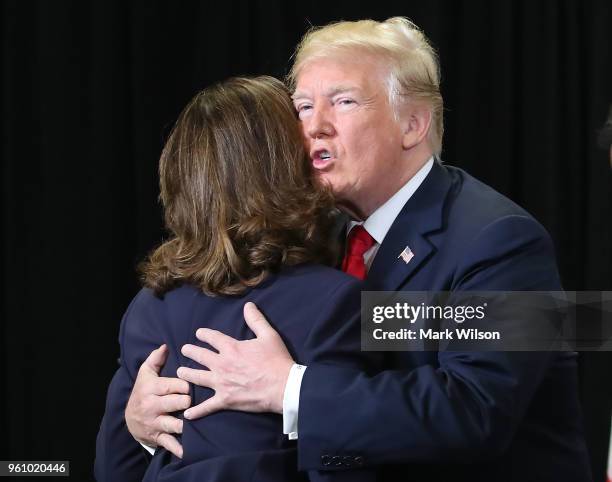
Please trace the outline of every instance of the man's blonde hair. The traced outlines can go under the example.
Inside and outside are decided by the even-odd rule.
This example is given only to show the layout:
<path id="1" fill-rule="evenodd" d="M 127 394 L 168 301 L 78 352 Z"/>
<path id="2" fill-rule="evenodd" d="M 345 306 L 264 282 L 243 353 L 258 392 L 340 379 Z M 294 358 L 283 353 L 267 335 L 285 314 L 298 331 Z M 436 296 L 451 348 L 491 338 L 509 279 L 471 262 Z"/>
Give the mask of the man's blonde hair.
<path id="1" fill-rule="evenodd" d="M 364 52 L 385 60 L 389 67 L 389 71 L 387 85 L 390 103 L 394 108 L 396 115 L 402 103 L 410 100 L 424 102 L 431 107 L 432 121 L 427 135 L 433 152 L 439 155 L 441 151 L 443 130 L 443 100 L 439 90 L 440 72 L 437 54 L 422 31 L 411 21 L 403 17 L 394 17 L 381 22 L 372 20 L 344 21 L 335 23 L 322 27 L 316 27 L 307 32 L 296 49 L 293 66 L 288 76 L 288 81 L 291 88 L 295 88 L 297 78 L 302 68 L 310 61 L 349 54 L 356 55 L 356 51 Z"/>

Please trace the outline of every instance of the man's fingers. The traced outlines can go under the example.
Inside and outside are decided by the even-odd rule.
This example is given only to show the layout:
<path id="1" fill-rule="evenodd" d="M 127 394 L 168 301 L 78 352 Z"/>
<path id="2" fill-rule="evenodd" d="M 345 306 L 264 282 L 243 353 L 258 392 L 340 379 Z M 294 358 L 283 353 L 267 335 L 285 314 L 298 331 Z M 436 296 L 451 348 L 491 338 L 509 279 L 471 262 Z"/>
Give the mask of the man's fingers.
<path id="1" fill-rule="evenodd" d="M 222 333 L 218 331 L 207 328 L 199 328 L 196 332 L 196 336 L 199 340 L 207 343 L 215 349 L 220 352 L 222 352 L 230 346 L 236 343 L 235 339 Z"/>
<path id="2" fill-rule="evenodd" d="M 212 369 L 215 365 L 215 360 L 219 355 L 210 349 L 190 344 L 185 344 L 181 349 L 181 353 L 185 356 L 189 358 L 203 366 Z"/>
<path id="3" fill-rule="evenodd" d="M 169 434 L 163 433 L 158 436 L 157 441 L 157 445 L 163 447 L 172 453 L 177 457 L 182 459 L 183 455 L 183 449 L 181 445 L 175 437 Z"/>
<path id="4" fill-rule="evenodd" d="M 154 387 L 154 394 L 161 396 L 172 394 L 189 394 L 189 384 L 183 380 L 177 378 L 173 378 L 161 377 L 156 380 Z"/>
<path id="5" fill-rule="evenodd" d="M 164 415 L 157 418 L 158 423 L 161 427 L 163 432 L 181 434 L 183 429 L 183 420 L 178 418 L 167 415 Z"/>
<path id="6" fill-rule="evenodd" d="M 161 397 L 160 398 L 161 406 L 161 410 L 164 414 L 186 409 L 191 405 L 191 397 L 187 395 L 171 394 Z"/>
<path id="7" fill-rule="evenodd" d="M 250 329 L 253 331 L 257 338 L 268 336 L 272 334 L 276 334 L 276 332 L 267 321 L 264 315 L 260 312 L 255 304 L 251 302 L 248 302 L 244 305 L 243 312 L 245 320 Z"/>
<path id="8" fill-rule="evenodd" d="M 165 344 L 152 351 L 142 364 L 141 368 L 146 366 L 151 369 L 157 373 L 159 373 L 166 361 L 168 352 L 166 344 Z"/>
<path id="9" fill-rule="evenodd" d="M 185 381 L 193 383 L 199 386 L 208 387 L 214 389 L 214 375 L 210 371 L 194 369 L 186 367 L 180 367 L 177 371 L 177 376 Z"/>
<path id="10" fill-rule="evenodd" d="M 214 396 L 196 406 L 191 408 L 184 412 L 185 418 L 191 420 L 212 414 L 220 410 L 226 409 L 226 408 L 219 398 Z"/>

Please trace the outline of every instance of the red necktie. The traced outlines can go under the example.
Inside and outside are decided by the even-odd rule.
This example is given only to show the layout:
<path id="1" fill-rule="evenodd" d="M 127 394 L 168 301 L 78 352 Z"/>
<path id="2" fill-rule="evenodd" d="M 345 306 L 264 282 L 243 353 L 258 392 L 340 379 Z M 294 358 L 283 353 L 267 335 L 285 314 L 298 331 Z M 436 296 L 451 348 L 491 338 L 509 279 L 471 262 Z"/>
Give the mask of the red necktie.
<path id="1" fill-rule="evenodd" d="M 342 270 L 345 272 L 362 280 L 366 278 L 367 272 L 363 256 L 376 242 L 372 237 L 365 229 L 362 225 L 357 225 L 351 229 L 348 236 L 346 253 L 342 265 Z"/>

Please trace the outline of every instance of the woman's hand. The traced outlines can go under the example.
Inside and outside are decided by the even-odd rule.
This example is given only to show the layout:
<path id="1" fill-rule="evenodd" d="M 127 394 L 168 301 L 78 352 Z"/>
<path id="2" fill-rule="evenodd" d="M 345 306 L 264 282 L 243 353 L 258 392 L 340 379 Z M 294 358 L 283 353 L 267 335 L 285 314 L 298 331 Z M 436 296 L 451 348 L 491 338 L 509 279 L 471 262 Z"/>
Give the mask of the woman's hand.
<path id="1" fill-rule="evenodd" d="M 132 392 L 125 411 L 125 418 L 128 429 L 134 438 L 142 444 L 152 448 L 162 446 L 179 458 L 182 458 L 183 450 L 181 445 L 173 435 L 182 433 L 183 421 L 168 414 L 176 411 L 185 409 L 190 406 L 189 385 L 186 381 L 175 378 L 160 377 L 159 373 L 166 360 L 168 352 L 166 345 L 153 351 L 140 367 Z"/>

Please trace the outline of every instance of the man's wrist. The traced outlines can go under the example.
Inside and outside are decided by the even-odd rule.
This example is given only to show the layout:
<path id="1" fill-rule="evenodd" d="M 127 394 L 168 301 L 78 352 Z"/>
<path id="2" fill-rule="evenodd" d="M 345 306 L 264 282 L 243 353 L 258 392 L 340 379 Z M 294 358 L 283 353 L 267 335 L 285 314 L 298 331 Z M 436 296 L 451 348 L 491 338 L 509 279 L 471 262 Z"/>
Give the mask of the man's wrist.
<path id="1" fill-rule="evenodd" d="M 298 439 L 298 424 L 299 402 L 300 389 L 303 376 L 307 367 L 299 364 L 293 364 L 290 370 L 285 388 L 283 400 L 283 433 L 288 435 L 290 440 Z"/>
<path id="2" fill-rule="evenodd" d="M 154 455 L 156 450 L 156 447 L 153 447 L 148 445 L 144 443 L 139 441 L 139 442 L 144 449 L 152 455 Z"/>

